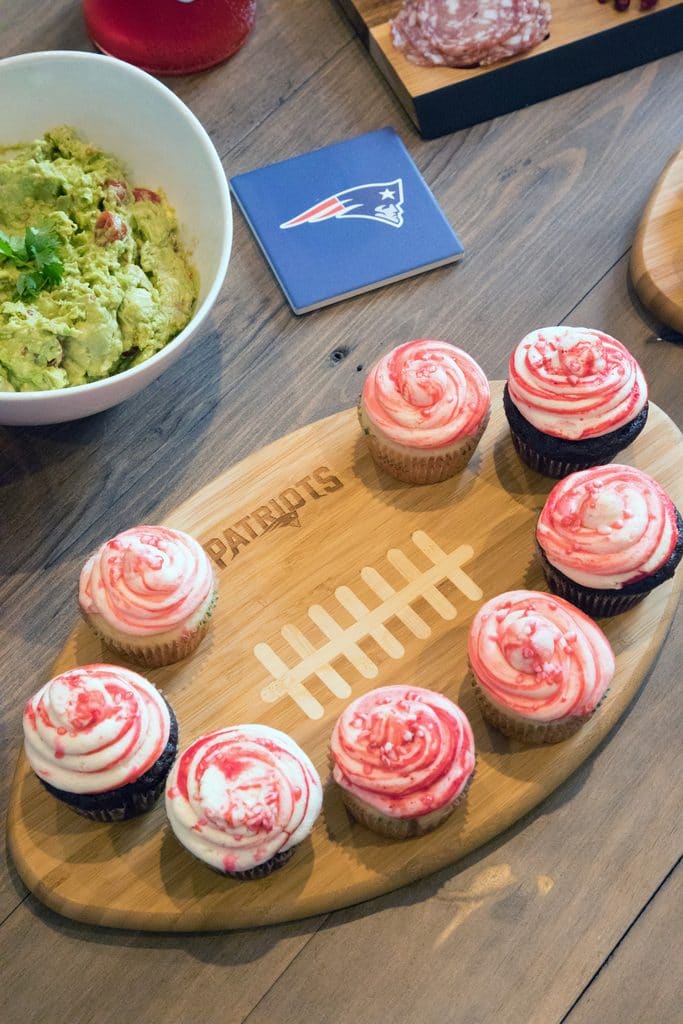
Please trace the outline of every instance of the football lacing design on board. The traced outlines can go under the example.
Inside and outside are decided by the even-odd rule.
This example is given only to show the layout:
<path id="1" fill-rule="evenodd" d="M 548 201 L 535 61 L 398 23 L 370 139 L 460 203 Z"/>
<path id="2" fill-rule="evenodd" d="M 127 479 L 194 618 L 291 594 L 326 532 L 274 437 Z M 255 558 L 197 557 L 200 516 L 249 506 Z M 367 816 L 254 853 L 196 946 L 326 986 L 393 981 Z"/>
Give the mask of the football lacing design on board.
<path id="1" fill-rule="evenodd" d="M 290 697 L 309 718 L 318 719 L 324 715 L 323 705 L 303 684 L 312 676 L 317 676 L 334 696 L 343 699 L 351 695 L 353 689 L 332 663 L 342 657 L 367 680 L 378 676 L 379 666 L 359 647 L 359 642 L 370 636 L 392 659 L 399 659 L 406 653 L 403 645 L 385 625 L 394 616 L 418 639 L 425 640 L 431 635 L 432 629 L 411 605 L 422 597 L 443 620 L 453 620 L 457 615 L 457 608 L 437 587 L 447 579 L 470 601 L 480 601 L 484 593 L 461 568 L 475 553 L 469 545 L 461 545 L 448 555 L 423 531 L 415 531 L 411 538 L 417 549 L 433 563 L 426 571 L 421 571 L 401 549 L 393 548 L 386 552 L 387 561 L 407 582 L 397 591 L 376 568 L 368 566 L 361 568 L 360 578 L 381 601 L 372 609 L 348 586 L 340 586 L 335 591 L 336 600 L 355 621 L 344 628 L 318 603 L 308 608 L 308 616 L 326 639 L 317 649 L 298 627 L 290 623 L 282 626 L 281 635 L 299 660 L 290 667 L 267 642 L 255 644 L 254 655 L 273 678 L 262 688 L 261 697 L 267 703 L 273 703 L 285 696 Z"/>

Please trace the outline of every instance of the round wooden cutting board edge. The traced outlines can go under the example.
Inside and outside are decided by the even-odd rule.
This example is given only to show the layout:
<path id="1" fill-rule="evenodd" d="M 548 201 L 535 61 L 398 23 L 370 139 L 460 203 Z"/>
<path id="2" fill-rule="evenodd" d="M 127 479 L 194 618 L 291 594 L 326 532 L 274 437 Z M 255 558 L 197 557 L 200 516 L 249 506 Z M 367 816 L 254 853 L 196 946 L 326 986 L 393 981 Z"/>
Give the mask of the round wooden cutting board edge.
<path id="1" fill-rule="evenodd" d="M 586 762 L 617 726 L 646 682 L 671 625 L 681 587 L 674 588 L 671 580 L 666 611 L 652 640 L 657 649 L 647 672 L 640 681 L 634 678 L 633 687 L 620 690 L 619 701 L 609 705 L 609 713 L 599 719 L 600 729 L 583 730 L 580 758 L 574 764 L 565 760 L 555 762 L 556 771 L 544 780 L 546 789 L 524 803 L 520 802 L 512 807 L 509 817 L 472 836 L 472 843 L 460 850 L 455 859 L 442 847 L 442 854 L 431 861 L 406 862 L 404 877 L 387 879 L 385 885 L 378 883 L 372 894 L 367 892 L 364 883 L 352 885 L 322 909 L 314 896 L 299 901 L 294 911 L 282 907 L 276 902 L 271 903 L 272 913 L 255 916 L 236 909 L 233 922 L 219 926 L 206 920 L 201 912 L 194 914 L 182 912 L 177 916 L 146 910 L 138 916 L 133 911 L 117 912 L 106 906 L 86 906 L 59 895 L 43 883 L 22 856 L 13 841 L 11 821 L 15 812 L 15 801 L 11 803 L 8 818 L 8 846 L 17 871 L 28 888 L 46 907 L 77 922 L 115 929 L 140 930 L 152 932 L 172 932 L 205 933 L 268 926 L 304 919 L 367 902 L 400 889 L 450 866 L 454 866 L 471 853 L 483 847 L 491 840 L 502 835 L 550 796 Z M 13 791 L 20 775 L 22 766 L 20 758 L 12 784 Z"/>
<path id="2" fill-rule="evenodd" d="M 669 197 L 668 193 L 673 187 L 670 180 L 676 176 L 683 180 L 683 145 L 670 158 L 660 176 L 648 200 L 635 234 L 630 257 L 630 275 L 633 286 L 642 304 L 658 321 L 683 335 L 683 303 L 671 298 L 669 284 L 661 285 L 661 278 L 666 268 L 674 264 L 676 252 L 683 252 L 683 236 L 677 236 L 671 227 L 671 204 L 675 202 L 679 206 L 678 218 L 683 224 L 683 191 L 679 188 L 678 195 Z M 683 300 L 683 260 L 680 260 L 677 290 Z M 649 252 L 653 249 L 657 250 L 659 261 L 654 269 L 650 266 Z M 668 255 L 663 261 L 660 253 L 665 247 Z M 668 204 L 665 210 L 660 211 L 659 206 Z M 664 237 L 667 227 L 671 236 Z M 675 165 L 679 165 L 677 175 L 674 171 Z M 668 214 L 669 224 L 665 223 Z"/>
<path id="3" fill-rule="evenodd" d="M 29 770 L 24 755 L 20 754 L 11 787 L 7 835 L 9 850 L 21 878 L 38 899 L 51 909 L 76 921 L 114 928 L 137 929 L 154 932 L 169 931 L 207 932 L 268 925 L 297 920 L 364 902 L 400 888 L 455 863 L 510 827 L 537 806 L 582 765 L 603 741 L 622 717 L 647 678 L 672 622 L 681 588 L 680 573 L 658 589 L 663 606 L 647 648 L 643 652 L 628 681 L 606 699 L 599 713 L 574 737 L 560 746 L 568 756 L 552 759 L 541 784 L 530 788 L 525 799 L 509 805 L 509 813 L 483 823 L 456 852 L 444 844 L 430 855 L 409 856 L 412 844 L 418 854 L 420 840 L 407 840 L 405 860 L 399 872 L 391 876 L 374 875 L 371 885 L 364 879 L 340 889 L 321 904 L 320 894 L 298 893 L 295 903 L 273 899 L 265 909 L 250 910 L 248 900 L 233 908 L 230 920 L 218 924 L 197 905 L 174 913 L 149 909 L 138 912 L 94 904 L 79 904 L 43 881 L 25 855 L 21 843 L 22 827 L 17 790 Z M 356 416 L 352 409 L 303 427 L 246 458 L 218 478 L 231 475 L 261 454 L 270 452 L 305 435 L 314 426 L 318 428 Z M 165 521 L 174 520 L 216 485 L 215 481 L 180 506 Z M 273 888 L 276 895 L 279 872 L 264 881 L 239 884 Z M 653 405 L 652 409 L 676 434 L 681 449 L 680 433 L 667 415 Z M 492 382 L 493 395 L 503 387 L 502 382 Z"/>

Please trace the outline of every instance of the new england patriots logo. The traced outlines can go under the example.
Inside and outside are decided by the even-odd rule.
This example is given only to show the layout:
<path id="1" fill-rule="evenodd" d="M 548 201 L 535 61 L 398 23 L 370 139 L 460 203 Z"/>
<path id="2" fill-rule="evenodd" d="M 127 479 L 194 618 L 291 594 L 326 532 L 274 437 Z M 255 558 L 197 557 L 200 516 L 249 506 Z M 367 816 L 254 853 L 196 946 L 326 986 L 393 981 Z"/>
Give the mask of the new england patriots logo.
<path id="1" fill-rule="evenodd" d="M 350 218 L 367 219 L 399 228 L 403 225 L 403 191 L 402 178 L 391 182 L 366 184 L 344 190 L 323 200 L 291 219 L 281 224 L 280 229 L 289 229 L 306 223 L 310 224 L 333 218 Z"/>

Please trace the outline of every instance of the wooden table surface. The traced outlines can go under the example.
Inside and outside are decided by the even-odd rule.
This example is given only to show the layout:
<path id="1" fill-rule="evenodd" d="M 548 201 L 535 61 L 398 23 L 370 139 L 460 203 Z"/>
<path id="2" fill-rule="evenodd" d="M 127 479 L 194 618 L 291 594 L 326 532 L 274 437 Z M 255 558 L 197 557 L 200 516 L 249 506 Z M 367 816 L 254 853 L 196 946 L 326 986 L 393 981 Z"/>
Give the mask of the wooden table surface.
<path id="1" fill-rule="evenodd" d="M 562 322 L 599 327 L 624 340 L 644 367 L 653 399 L 681 425 L 683 350 L 635 307 L 626 276 L 631 241 L 648 194 L 683 135 L 680 54 L 442 139 L 423 143 L 333 0 L 270 0 L 259 4 L 257 25 L 245 49 L 221 68 L 168 82 L 208 129 L 229 175 L 388 124 L 397 129 L 467 248 L 465 261 L 297 319 L 292 315 L 241 216 L 237 213 L 232 263 L 212 317 L 189 353 L 138 397 L 92 419 L 48 428 L 0 428 L 0 630 L 4 652 L 1 691 L 3 813 L 19 746 L 22 703 L 45 679 L 75 619 L 74 581 L 86 554 L 106 537 L 134 523 L 159 520 L 231 464 L 278 436 L 355 403 L 365 367 L 394 343 L 427 334 L 466 346 L 491 378 L 504 377 L 510 347 L 531 328 Z M 601 1022 L 668 1024 L 680 1020 L 682 934 L 680 665 L 683 658 L 683 619 L 679 610 L 663 649 L 626 717 L 579 772 L 513 829 L 454 868 L 367 904 L 289 925 L 232 933 L 160 935 L 84 927 L 48 911 L 25 890 L 4 850 L 0 886 L 0 1017 L 6 1022 L 172 1022 L 297 1024 L 301 1021 L 484 1024 L 579 1024 Z M 0 0 L 0 57 L 36 49 L 91 49 L 76 2 Z"/>

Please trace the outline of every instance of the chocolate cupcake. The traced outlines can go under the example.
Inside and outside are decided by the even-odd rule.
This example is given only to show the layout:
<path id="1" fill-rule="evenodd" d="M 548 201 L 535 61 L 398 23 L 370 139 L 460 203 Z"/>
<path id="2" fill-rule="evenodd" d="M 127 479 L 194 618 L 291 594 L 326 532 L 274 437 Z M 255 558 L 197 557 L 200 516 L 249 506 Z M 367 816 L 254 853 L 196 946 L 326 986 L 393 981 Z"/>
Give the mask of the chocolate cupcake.
<path id="1" fill-rule="evenodd" d="M 509 376 L 504 392 L 504 407 L 516 451 L 527 464 L 544 475 L 560 478 L 570 473 L 609 462 L 636 438 L 645 425 L 648 411 L 647 387 L 641 368 L 633 357 L 619 341 L 597 330 L 563 326 L 545 328 L 531 332 L 517 346 L 510 359 Z"/>
<path id="2" fill-rule="evenodd" d="M 92 820 L 110 822 L 128 819 L 148 811 L 160 796 L 177 751 L 178 729 L 176 718 L 168 703 L 150 682 L 134 672 L 115 665 L 96 664 L 73 669 L 56 676 L 42 687 L 27 703 L 23 719 L 26 755 L 33 770 L 47 790 L 77 813 Z"/>
<path id="3" fill-rule="evenodd" d="M 396 685 L 375 689 L 355 700 L 342 712 L 333 731 L 330 750 L 334 781 L 340 788 L 343 801 L 353 817 L 369 829 L 388 838 L 406 838 L 425 834 L 443 823 L 465 795 L 475 768 L 474 738 L 468 719 L 462 710 L 442 694 L 422 688 Z"/>
<path id="4" fill-rule="evenodd" d="M 541 512 L 536 529 L 537 547 L 549 588 L 596 618 L 624 612 L 638 603 L 657 586 L 672 577 L 683 556 L 683 520 L 673 502 L 654 479 L 634 467 L 612 464 L 572 474 L 559 482 L 551 491 Z"/>
<path id="5" fill-rule="evenodd" d="M 400 345 L 378 361 L 371 369 L 365 381 L 359 404 L 359 419 L 374 461 L 390 475 L 404 482 L 418 484 L 436 483 L 455 475 L 467 465 L 488 423 L 490 412 L 490 390 L 485 374 L 474 360 L 461 349 L 446 342 L 431 340 L 416 340 Z"/>
<path id="6" fill-rule="evenodd" d="M 243 880 L 265 877 L 288 861 L 298 845 L 309 835 L 322 806 L 322 788 L 319 776 L 309 758 L 288 735 L 267 726 L 249 724 L 227 727 L 202 736 L 181 754 L 166 782 L 166 810 L 171 827 L 178 840 L 189 852 L 219 873 Z"/>
<path id="7" fill-rule="evenodd" d="M 545 593 L 532 591 L 511 591 L 495 597 L 480 608 L 471 625 L 468 640 L 468 652 L 475 694 L 483 716 L 502 733 L 528 743 L 554 743 L 572 736 L 594 713 L 614 676 L 615 662 L 610 643 L 596 623 L 566 601 Z"/>
<path id="8" fill-rule="evenodd" d="M 200 544 L 188 534 L 162 526 L 139 526 L 125 531 L 105 543 L 87 561 L 80 575 L 79 606 L 83 617 L 97 635 L 114 650 L 148 667 L 156 667 L 176 662 L 194 651 L 207 631 L 217 597 L 217 581 L 210 561 Z"/>

